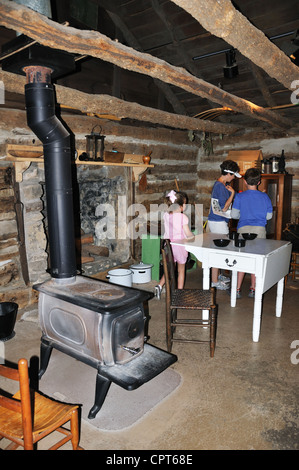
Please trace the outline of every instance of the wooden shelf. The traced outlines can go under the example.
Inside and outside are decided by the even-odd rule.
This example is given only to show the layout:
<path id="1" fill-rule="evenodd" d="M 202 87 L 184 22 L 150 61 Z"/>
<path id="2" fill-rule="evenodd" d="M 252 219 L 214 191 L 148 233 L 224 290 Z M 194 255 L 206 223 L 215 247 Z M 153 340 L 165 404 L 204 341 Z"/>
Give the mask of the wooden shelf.
<path id="1" fill-rule="evenodd" d="M 32 162 L 43 164 L 44 161 L 43 156 L 43 148 L 35 146 L 20 146 L 9 144 L 7 144 L 6 155 L 5 160 L 13 162 L 16 170 L 16 181 L 22 181 L 22 173 L 28 168 Z M 134 182 L 138 181 L 139 176 L 147 170 L 147 168 L 153 168 L 154 164 L 146 164 L 138 162 L 138 160 L 142 160 L 143 155 L 124 154 L 124 160 L 129 160 L 126 162 L 119 163 L 100 161 L 82 161 L 77 158 L 75 161 L 76 165 L 110 166 L 123 167 L 132 167 L 133 180 Z M 35 154 L 41 155 L 36 158 Z M 134 158 L 137 160 L 134 163 Z M 132 162 L 129 162 L 131 158 Z"/>

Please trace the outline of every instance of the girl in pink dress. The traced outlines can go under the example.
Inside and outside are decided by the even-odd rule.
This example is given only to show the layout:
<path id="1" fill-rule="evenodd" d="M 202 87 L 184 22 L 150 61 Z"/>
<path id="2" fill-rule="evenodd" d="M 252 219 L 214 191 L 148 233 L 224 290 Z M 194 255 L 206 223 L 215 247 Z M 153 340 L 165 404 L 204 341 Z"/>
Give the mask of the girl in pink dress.
<path id="1" fill-rule="evenodd" d="M 164 234 L 163 238 L 172 241 L 176 241 L 188 238 L 193 238 L 193 235 L 189 227 L 189 221 L 187 216 L 183 213 L 186 207 L 187 200 L 187 196 L 183 193 L 172 190 L 167 194 L 166 203 L 169 207 L 169 211 L 165 213 L 163 218 L 164 222 Z M 174 260 L 177 264 L 178 272 L 178 289 L 183 289 L 185 280 L 185 265 L 188 257 L 188 253 L 184 247 L 181 246 L 171 245 Z M 155 288 L 155 295 L 159 300 L 161 297 L 162 289 L 165 283 L 164 274 L 159 283 Z"/>

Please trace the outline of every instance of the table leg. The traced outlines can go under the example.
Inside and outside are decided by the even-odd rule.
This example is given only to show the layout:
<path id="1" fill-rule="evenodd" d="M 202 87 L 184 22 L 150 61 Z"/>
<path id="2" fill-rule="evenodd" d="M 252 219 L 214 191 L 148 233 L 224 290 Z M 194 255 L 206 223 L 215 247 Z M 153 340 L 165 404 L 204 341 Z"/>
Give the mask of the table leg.
<path id="1" fill-rule="evenodd" d="M 203 289 L 208 290 L 210 287 L 210 268 L 203 268 Z M 209 318 L 209 311 L 207 310 L 203 310 L 202 313 L 202 319 L 204 320 L 208 320 Z"/>
<path id="2" fill-rule="evenodd" d="M 263 294 L 262 289 L 262 285 L 261 280 L 256 279 L 255 298 L 254 302 L 253 323 L 252 338 L 254 342 L 258 342 L 259 341 L 260 329 L 261 320 L 262 304 L 262 296 Z"/>
<path id="3" fill-rule="evenodd" d="M 282 309 L 283 298 L 284 284 L 284 278 L 283 278 L 281 279 L 280 279 L 277 285 L 277 289 L 276 306 L 276 317 L 281 317 Z"/>
<path id="4" fill-rule="evenodd" d="M 235 307 L 236 306 L 236 302 L 237 284 L 237 271 L 232 271 L 231 286 L 231 307 Z"/>
<path id="5" fill-rule="evenodd" d="M 207 291 L 210 287 L 210 268 L 203 268 L 203 289 L 207 289 Z"/>

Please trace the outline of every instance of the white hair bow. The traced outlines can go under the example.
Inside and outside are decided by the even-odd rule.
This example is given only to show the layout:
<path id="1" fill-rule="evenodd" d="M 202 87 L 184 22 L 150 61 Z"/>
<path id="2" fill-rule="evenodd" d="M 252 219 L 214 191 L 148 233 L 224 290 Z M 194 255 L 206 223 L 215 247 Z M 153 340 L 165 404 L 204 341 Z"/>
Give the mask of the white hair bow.
<path id="1" fill-rule="evenodd" d="M 167 195 L 172 203 L 174 203 L 177 198 L 176 193 L 174 190 L 171 190 Z"/>

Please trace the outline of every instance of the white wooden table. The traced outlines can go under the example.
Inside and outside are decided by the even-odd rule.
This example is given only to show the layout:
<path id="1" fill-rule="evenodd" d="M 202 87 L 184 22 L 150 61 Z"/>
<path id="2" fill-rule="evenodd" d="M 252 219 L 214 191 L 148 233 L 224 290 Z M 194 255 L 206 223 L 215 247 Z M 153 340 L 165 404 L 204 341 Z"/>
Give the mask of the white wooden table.
<path id="1" fill-rule="evenodd" d="M 242 248 L 236 248 L 232 239 L 227 247 L 220 248 L 215 246 L 213 239 L 218 238 L 229 238 L 223 235 L 212 233 L 206 233 L 202 235 L 196 235 L 194 241 L 183 240 L 171 243 L 177 245 L 182 245 L 202 263 L 203 273 L 203 289 L 209 289 L 210 285 L 210 268 L 218 268 L 232 271 L 231 288 L 231 306 L 236 307 L 237 272 L 253 273 L 256 277 L 256 282 L 254 304 L 252 338 L 254 342 L 259 342 L 262 306 L 262 295 L 277 282 L 276 313 L 276 317 L 281 317 L 284 285 L 284 277 L 289 271 L 290 260 L 292 247 L 291 242 L 266 239 L 258 239 L 246 241 L 246 246 Z M 208 312 L 203 312 L 203 318 L 207 318 Z"/>

